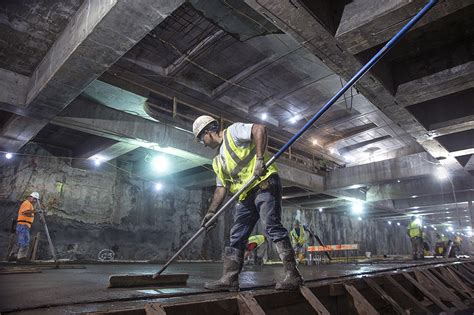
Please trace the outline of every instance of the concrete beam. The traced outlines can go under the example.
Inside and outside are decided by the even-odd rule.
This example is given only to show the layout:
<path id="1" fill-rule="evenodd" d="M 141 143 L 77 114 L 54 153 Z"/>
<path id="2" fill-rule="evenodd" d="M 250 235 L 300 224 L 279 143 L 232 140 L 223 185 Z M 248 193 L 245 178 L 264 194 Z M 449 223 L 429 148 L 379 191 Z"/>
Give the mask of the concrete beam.
<path id="1" fill-rule="evenodd" d="M 85 1 L 71 20 L 34 72 L 29 82 L 27 98 L 28 109 L 36 115 L 47 118 L 52 118 L 78 96 L 88 85 L 113 64 L 148 33 L 185 1 L 163 1 L 150 0 L 124 1 L 106 0 L 104 1 Z"/>
<path id="2" fill-rule="evenodd" d="M 394 0 L 390 1 L 380 0 L 356 0 L 348 3 L 344 8 L 340 23 L 336 33 L 337 40 L 343 44 L 350 53 L 354 55 L 388 41 L 406 22 L 408 16 L 413 16 L 425 5 L 426 1 Z M 413 29 L 415 29 L 430 23 L 441 17 L 451 14 L 472 4 L 471 0 L 460 0 L 458 1 L 445 1 L 441 2 L 430 11 L 420 22 L 415 25 Z"/>
<path id="3" fill-rule="evenodd" d="M 286 2 L 266 0 L 245 0 L 245 2 L 299 42 L 311 52 L 323 60 L 325 64 L 347 81 L 363 66 L 362 62 L 349 52 L 341 47 L 340 42 L 334 38 L 332 33 L 303 5 L 296 6 L 291 2 Z M 396 103 L 393 93 L 393 83 L 386 69 L 381 73 L 387 80 L 383 81 L 373 74 L 380 70 L 377 67 L 358 81 L 357 88 L 369 101 L 379 107 L 384 114 L 395 123 L 400 126 L 402 130 L 410 135 L 428 152 L 435 157 L 446 157 L 442 162 L 445 167 L 464 176 L 470 176 L 454 158 L 449 158 L 449 152 L 435 140 L 426 141 L 427 130 L 404 108 Z M 367 1 L 363 3 L 368 5 L 373 2 Z"/>
<path id="4" fill-rule="evenodd" d="M 362 165 L 338 169 L 336 169 L 327 176 L 326 189 L 331 190 L 348 188 L 353 185 L 360 185 L 364 186 L 393 181 L 432 175 L 436 169 L 438 161 L 434 159 L 427 153 L 420 153 L 394 159 L 381 161 Z"/>
<path id="5" fill-rule="evenodd" d="M 88 157 L 88 159 L 98 159 L 103 162 L 112 160 L 123 155 L 136 149 L 140 147 L 139 146 L 123 142 L 118 142 L 104 149 L 103 149 L 96 153 Z"/>
<path id="6" fill-rule="evenodd" d="M 398 105 L 404 107 L 441 97 L 474 87 L 474 61 L 470 61 L 470 62 L 456 66 L 452 68 L 441 71 L 425 77 L 404 83 L 398 86 L 395 98 Z"/>
<path id="7" fill-rule="evenodd" d="M 426 178 L 421 178 L 405 180 L 400 180 L 400 182 L 388 183 L 370 186 L 367 192 L 366 201 L 371 202 L 383 200 L 405 199 L 410 198 L 415 195 L 418 196 L 426 196 L 440 194 L 445 194 L 451 192 L 453 188 L 448 180 L 442 181 L 432 177 L 428 177 Z M 474 179 L 469 183 L 461 183 L 455 180 L 452 181 L 456 192 L 462 191 L 474 188 Z"/>
<path id="8" fill-rule="evenodd" d="M 0 69 L 0 104 L 2 104 L 2 109 L 8 110 L 9 107 L 5 106 L 24 106 L 26 99 L 26 95 L 29 77 L 4 69 Z"/>
<path id="9" fill-rule="evenodd" d="M 471 191 L 465 191 L 463 192 L 456 192 L 456 197 L 451 193 L 429 196 L 418 197 L 398 200 L 394 200 L 393 203 L 396 209 L 407 209 L 415 207 L 440 206 L 438 205 L 451 204 L 458 202 L 468 202 L 470 195 Z"/>
<path id="10" fill-rule="evenodd" d="M 133 145 L 144 147 L 191 160 L 196 161 L 197 165 L 205 164 L 209 164 L 212 157 L 212 151 L 205 148 L 194 141 L 190 132 L 179 130 L 169 125 L 160 124 L 143 118 L 100 105 L 83 97 L 79 97 L 62 113 L 51 121 L 51 123 L 127 143 Z"/>
<path id="11" fill-rule="evenodd" d="M 143 147 L 175 156 L 192 161 L 187 168 L 194 167 L 205 164 L 210 164 L 215 152 L 197 143 L 193 138 L 192 133 L 166 124 L 156 122 L 100 105 L 83 97 L 79 97 L 62 113 L 50 122 L 54 124 L 126 143 L 131 145 Z M 314 191 L 322 191 L 324 187 L 324 177 L 281 163 L 282 159 L 277 164 L 280 176 L 284 180 L 290 182 L 295 186 Z"/>
<path id="12" fill-rule="evenodd" d="M 16 152 L 35 136 L 48 122 L 45 120 L 40 120 L 32 118 L 20 116 L 15 114 L 13 114 L 6 123 L 4 123 L 0 130 L 0 149 L 4 151 L 11 152 Z"/>
<path id="13" fill-rule="evenodd" d="M 474 129 L 474 115 L 467 116 L 438 123 L 433 124 L 429 126 L 430 132 L 434 137 L 442 136 Z"/>

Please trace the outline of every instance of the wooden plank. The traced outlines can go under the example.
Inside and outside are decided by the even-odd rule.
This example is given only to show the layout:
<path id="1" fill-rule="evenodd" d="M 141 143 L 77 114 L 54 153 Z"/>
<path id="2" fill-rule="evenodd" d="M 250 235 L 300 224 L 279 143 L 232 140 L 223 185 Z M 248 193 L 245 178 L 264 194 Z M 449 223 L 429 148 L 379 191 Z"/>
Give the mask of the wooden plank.
<path id="1" fill-rule="evenodd" d="M 465 292 L 471 296 L 471 298 L 474 298 L 474 293 L 458 276 L 458 275 L 451 270 L 447 268 L 443 269 L 441 269 L 444 274 L 445 274 L 446 278 L 449 278 L 456 282 L 457 284 L 463 288 Z"/>
<path id="2" fill-rule="evenodd" d="M 239 314 L 244 315 L 264 315 L 265 313 L 264 311 L 255 299 L 250 293 L 242 293 L 238 294 L 237 299 L 239 310 Z"/>
<path id="3" fill-rule="evenodd" d="M 40 232 L 37 232 L 34 238 L 33 243 L 33 247 L 30 256 L 30 260 L 36 260 L 37 253 L 38 247 L 40 236 Z"/>
<path id="4" fill-rule="evenodd" d="M 433 313 L 409 292 L 400 284 L 392 278 L 393 277 L 389 275 L 384 278 L 386 279 L 396 288 L 409 298 L 411 302 L 415 305 L 421 310 L 425 312 L 427 314 L 432 315 Z"/>
<path id="5" fill-rule="evenodd" d="M 444 311 L 450 314 L 452 313 L 450 309 L 436 297 L 428 290 L 424 287 L 418 282 L 410 275 L 405 272 L 401 274 L 419 290 L 427 297 L 439 307 Z"/>
<path id="6" fill-rule="evenodd" d="M 439 268 L 432 268 L 427 272 L 430 272 L 437 277 L 441 279 L 446 283 L 454 290 L 458 292 L 460 294 L 466 299 L 470 299 L 472 297 L 465 291 L 464 287 L 461 286 L 454 281 L 449 275 L 445 275 Z"/>
<path id="7" fill-rule="evenodd" d="M 307 247 L 307 251 L 310 252 L 317 252 L 330 251 L 349 250 L 358 250 L 359 248 L 359 244 L 340 244 L 338 245 L 310 246 Z"/>
<path id="8" fill-rule="evenodd" d="M 11 235 L 10 233 L 9 243 L 6 254 L 5 259 L 5 261 L 8 261 L 9 257 L 13 254 L 12 252 L 14 248 L 15 243 L 15 239 L 16 235 L 17 234 L 13 233 Z"/>
<path id="9" fill-rule="evenodd" d="M 301 293 L 308 302 L 313 308 L 317 314 L 324 315 L 328 315 L 330 314 L 326 308 L 312 292 L 308 287 L 302 286 L 301 285 L 300 290 Z"/>
<path id="10" fill-rule="evenodd" d="M 345 288 L 352 298 L 354 302 L 354 305 L 356 309 L 358 314 L 369 315 L 374 315 L 379 314 L 375 309 L 363 296 L 354 286 L 345 284 L 344 286 Z"/>
<path id="11" fill-rule="evenodd" d="M 373 290 L 384 300 L 390 304 L 397 313 L 398 314 L 408 314 L 408 312 L 401 307 L 397 302 L 382 289 L 373 279 L 365 277 L 364 280 L 369 287 Z"/>
<path id="12" fill-rule="evenodd" d="M 166 315 L 166 311 L 165 311 L 162 303 L 149 303 L 145 305 L 145 314 L 150 315 Z"/>
<path id="13" fill-rule="evenodd" d="M 446 286 L 433 275 L 426 270 L 420 270 L 419 273 L 423 275 L 428 281 L 431 281 L 434 285 L 434 287 L 438 293 L 438 295 L 441 300 L 445 300 L 450 302 L 459 309 L 463 310 L 467 309 L 467 306 L 463 303 L 462 302 L 459 297 L 455 294 Z"/>
<path id="14" fill-rule="evenodd" d="M 38 268 L 26 267 L 0 267 L 0 274 L 15 274 L 34 273 L 40 273 L 43 271 L 42 270 Z"/>
<path id="15" fill-rule="evenodd" d="M 446 266 L 447 269 L 455 273 L 460 278 L 466 282 L 472 287 L 474 284 L 468 277 L 463 274 L 458 270 L 457 269 L 452 267 L 453 266 Z"/>
<path id="16" fill-rule="evenodd" d="M 459 266 L 458 270 L 460 273 L 462 269 L 463 271 L 464 269 L 466 277 L 469 277 L 471 280 L 474 279 L 474 275 L 471 271 L 471 270 L 467 268 L 464 264 L 459 264 L 461 265 L 457 265 Z"/>

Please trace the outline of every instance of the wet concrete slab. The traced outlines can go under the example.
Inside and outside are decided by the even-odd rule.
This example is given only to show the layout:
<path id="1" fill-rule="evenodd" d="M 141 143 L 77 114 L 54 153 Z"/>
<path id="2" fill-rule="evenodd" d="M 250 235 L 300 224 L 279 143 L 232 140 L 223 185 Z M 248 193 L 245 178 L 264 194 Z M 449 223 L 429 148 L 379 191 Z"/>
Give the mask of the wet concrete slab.
<path id="1" fill-rule="evenodd" d="M 46 307 L 84 305 L 85 309 L 88 303 L 116 302 L 195 294 L 205 292 L 210 292 L 203 288 L 204 282 L 218 279 L 222 271 L 222 263 L 178 263 L 170 266 L 164 273 L 189 273 L 189 279 L 186 286 L 176 287 L 157 287 L 117 289 L 107 289 L 108 277 L 112 274 L 148 274 L 158 271 L 161 265 L 141 264 L 85 265 L 86 269 L 45 269 L 42 273 L 24 274 L 0 275 L 0 312 L 29 311 L 39 313 L 40 309 Z M 305 266 L 299 267 L 306 282 L 378 272 L 404 267 L 410 267 L 413 263 L 403 263 L 390 263 L 363 265 L 349 264 L 340 264 Z M 283 275 L 283 265 L 267 265 L 265 266 L 245 266 L 240 278 L 242 289 L 272 287 Z"/>

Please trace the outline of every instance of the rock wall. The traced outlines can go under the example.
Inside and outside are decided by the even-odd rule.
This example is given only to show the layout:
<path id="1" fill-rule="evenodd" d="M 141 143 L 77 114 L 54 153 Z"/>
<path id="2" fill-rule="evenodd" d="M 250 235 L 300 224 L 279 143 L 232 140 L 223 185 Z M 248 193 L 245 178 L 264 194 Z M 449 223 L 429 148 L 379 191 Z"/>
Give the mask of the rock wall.
<path id="1" fill-rule="evenodd" d="M 363 220 L 359 221 L 356 217 L 332 214 L 315 210 L 304 210 L 300 211 L 295 208 L 285 208 L 282 219 L 285 227 L 290 228 L 296 217 L 300 222 L 310 228 L 314 233 L 318 235 L 325 244 L 351 244 L 358 243 L 360 249 L 358 254 L 364 255 L 367 250 L 373 255 L 407 255 L 411 253 L 411 246 L 410 241 L 406 233 L 406 227 L 394 224 L 388 225 L 385 221 Z"/>
<path id="2" fill-rule="evenodd" d="M 0 245 L 4 253 L 8 245 L 11 218 L 15 218 L 20 202 L 32 191 L 38 191 L 41 195 L 43 207 L 48 209 L 47 221 L 59 258 L 96 259 L 100 249 L 113 249 L 118 259 L 166 259 L 196 232 L 212 195 L 211 190 L 186 190 L 178 187 L 166 186 L 160 191 L 156 191 L 153 183 L 135 178 L 123 171 L 128 165 L 108 166 L 104 164 L 95 170 L 71 167 L 71 160 L 55 158 L 39 147 L 33 147 L 27 152 L 33 156 L 17 157 L 0 167 L 0 212 L 1 222 Z M 218 235 L 223 235 L 225 227 L 230 225 L 228 217 L 223 219 L 216 229 L 198 240 L 184 252 L 181 259 L 220 259 L 225 240 Z M 50 258 L 46 240 L 43 233 L 40 245 L 40 258 Z M 36 231 L 44 231 L 39 219 L 36 219 L 31 235 L 35 235 Z"/>

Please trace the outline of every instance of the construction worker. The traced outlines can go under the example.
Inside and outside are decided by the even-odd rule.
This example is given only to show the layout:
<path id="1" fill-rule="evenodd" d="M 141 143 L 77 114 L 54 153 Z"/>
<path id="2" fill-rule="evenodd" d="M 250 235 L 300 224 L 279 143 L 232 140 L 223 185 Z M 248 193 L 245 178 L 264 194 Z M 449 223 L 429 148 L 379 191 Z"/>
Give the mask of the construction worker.
<path id="1" fill-rule="evenodd" d="M 448 238 L 446 238 L 444 234 L 442 234 L 436 233 L 436 240 L 435 251 L 435 255 L 439 256 L 440 255 L 444 255 L 444 252 L 447 246 L 448 240 L 449 242 Z"/>
<path id="2" fill-rule="evenodd" d="M 265 125 L 255 124 L 234 123 L 226 129 L 222 130 L 217 120 L 209 116 L 205 115 L 197 118 L 193 124 L 193 132 L 196 139 L 207 147 L 218 150 L 218 154 L 213 160 L 213 169 L 216 174 L 216 188 L 210 205 L 202 221 L 202 227 L 212 218 L 224 200 L 228 192 L 235 194 L 255 175 L 260 177 L 254 183 L 239 195 L 239 202 L 235 205 L 234 222 L 230 232 L 230 246 L 225 248 L 223 270 L 223 275 L 218 281 L 205 283 L 205 288 L 215 290 L 224 290 L 235 291 L 239 290 L 238 278 L 243 266 L 244 258 L 244 251 L 250 234 L 259 218 L 261 218 L 265 233 L 271 241 L 275 243 L 279 255 L 283 262 L 285 273 L 284 279 L 276 284 L 276 290 L 297 290 L 303 281 L 296 265 L 295 255 L 287 231 L 281 223 L 281 206 L 282 200 L 280 179 L 275 165 L 266 168 L 265 164 L 269 158 L 266 153 L 267 139 L 267 133 Z"/>
<path id="3" fill-rule="evenodd" d="M 455 255 L 460 255 L 461 253 L 461 251 L 462 239 L 460 235 L 456 235 L 454 239 L 453 246 L 453 250 Z"/>
<path id="4" fill-rule="evenodd" d="M 306 239 L 305 232 L 303 228 L 300 228 L 300 222 L 296 219 L 293 226 L 293 228 L 290 232 L 290 238 L 291 242 L 299 263 L 304 263 L 305 247 Z"/>
<path id="5" fill-rule="evenodd" d="M 35 206 L 39 199 L 39 192 L 32 192 L 21 205 L 18 212 L 16 231 L 17 239 L 17 244 L 19 248 L 17 256 L 17 261 L 19 262 L 26 261 L 28 253 L 30 241 L 30 230 L 34 220 Z"/>
<path id="6" fill-rule="evenodd" d="M 424 258 L 423 253 L 423 233 L 422 229 L 421 220 L 418 218 L 412 215 L 410 224 L 409 224 L 407 229 L 407 233 L 410 238 L 412 245 L 412 249 L 413 259 L 416 260 L 419 258 L 422 259 Z"/>
<path id="7" fill-rule="evenodd" d="M 258 248 L 259 248 L 265 243 L 266 239 L 264 235 L 258 234 L 260 235 L 256 235 L 250 236 L 248 240 L 244 257 L 245 260 L 249 257 L 252 252 L 254 253 L 254 263 L 257 264 L 258 257 L 256 252 Z"/>

